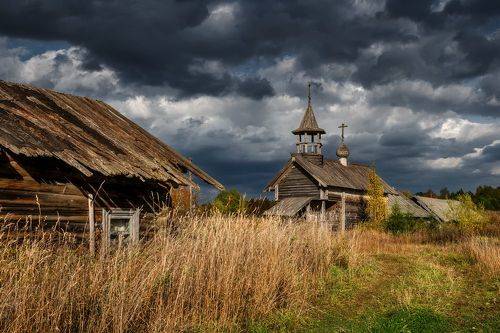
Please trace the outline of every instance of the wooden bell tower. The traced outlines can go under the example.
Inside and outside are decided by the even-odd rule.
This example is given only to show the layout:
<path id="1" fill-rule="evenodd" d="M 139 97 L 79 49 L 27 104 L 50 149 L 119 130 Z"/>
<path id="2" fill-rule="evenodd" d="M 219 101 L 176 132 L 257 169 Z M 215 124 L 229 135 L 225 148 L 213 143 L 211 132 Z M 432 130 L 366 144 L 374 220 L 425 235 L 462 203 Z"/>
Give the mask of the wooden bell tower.
<path id="1" fill-rule="evenodd" d="M 311 83 L 308 84 L 308 104 L 304 115 L 298 128 L 291 132 L 296 136 L 296 154 L 299 154 L 305 157 L 308 156 L 317 162 L 322 163 L 322 134 L 326 134 L 325 130 L 319 127 L 312 107 L 311 98 Z"/>

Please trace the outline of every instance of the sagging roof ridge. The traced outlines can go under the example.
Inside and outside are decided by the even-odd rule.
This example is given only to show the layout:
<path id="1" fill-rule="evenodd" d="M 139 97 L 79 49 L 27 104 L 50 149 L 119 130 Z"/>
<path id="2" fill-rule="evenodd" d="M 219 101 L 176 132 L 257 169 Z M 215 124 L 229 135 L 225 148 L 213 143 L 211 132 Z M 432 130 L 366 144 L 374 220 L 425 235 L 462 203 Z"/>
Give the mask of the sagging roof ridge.
<path id="1" fill-rule="evenodd" d="M 87 176 L 97 172 L 106 176 L 120 175 L 167 182 L 174 181 L 180 184 L 198 186 L 182 173 L 183 169 L 191 172 L 205 182 L 219 189 L 224 189 L 223 185 L 174 149 L 163 142 L 129 119 L 105 102 L 87 97 L 79 96 L 24 84 L 14 83 L 0 80 L 0 145 L 17 154 L 21 154 L 29 157 L 40 156 L 54 157 L 74 167 Z"/>

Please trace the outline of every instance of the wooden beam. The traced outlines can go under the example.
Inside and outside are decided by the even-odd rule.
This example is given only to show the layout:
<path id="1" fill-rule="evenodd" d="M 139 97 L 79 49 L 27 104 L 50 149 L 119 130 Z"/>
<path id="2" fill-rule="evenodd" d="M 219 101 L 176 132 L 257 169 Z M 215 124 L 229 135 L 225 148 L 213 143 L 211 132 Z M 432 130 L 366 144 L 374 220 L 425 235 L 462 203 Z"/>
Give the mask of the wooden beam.
<path id="1" fill-rule="evenodd" d="M 352 194 L 344 192 L 341 192 L 329 190 L 329 194 L 333 195 L 337 195 L 341 197 L 343 194 L 347 200 L 351 200 L 355 201 L 360 200 L 365 200 L 369 198 L 367 195 Z"/>
<path id="2" fill-rule="evenodd" d="M 5 152 L 4 152 L 12 168 L 25 180 L 34 180 L 30 174 L 20 165 L 19 164 L 9 153 Z"/>
<path id="3" fill-rule="evenodd" d="M 340 222 L 340 230 L 341 232 L 345 232 L 346 224 L 346 196 L 344 192 L 342 192 L 341 195 Z"/>
<path id="4" fill-rule="evenodd" d="M 95 224 L 94 203 L 94 199 L 92 194 L 88 194 L 88 203 L 89 225 L 89 248 L 91 255 L 95 255 Z"/>

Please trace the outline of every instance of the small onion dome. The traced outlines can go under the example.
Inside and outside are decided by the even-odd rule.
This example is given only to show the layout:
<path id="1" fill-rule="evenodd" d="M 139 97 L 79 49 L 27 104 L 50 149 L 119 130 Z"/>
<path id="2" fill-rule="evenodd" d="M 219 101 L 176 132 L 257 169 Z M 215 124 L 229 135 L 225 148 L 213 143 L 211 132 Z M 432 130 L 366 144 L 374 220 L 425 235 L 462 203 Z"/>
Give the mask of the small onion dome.
<path id="1" fill-rule="evenodd" d="M 342 142 L 340 146 L 338 147 L 336 151 L 336 155 L 340 158 L 347 158 L 349 155 L 349 150 L 347 146 Z"/>

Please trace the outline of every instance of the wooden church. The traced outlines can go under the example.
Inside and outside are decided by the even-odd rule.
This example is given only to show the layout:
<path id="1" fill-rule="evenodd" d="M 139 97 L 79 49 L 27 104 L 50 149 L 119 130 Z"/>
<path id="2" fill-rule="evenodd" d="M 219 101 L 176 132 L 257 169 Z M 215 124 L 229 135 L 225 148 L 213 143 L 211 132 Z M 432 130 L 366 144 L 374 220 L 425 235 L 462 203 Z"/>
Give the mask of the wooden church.
<path id="1" fill-rule="evenodd" d="M 344 140 L 344 130 L 347 126 L 343 124 L 339 127 L 341 131 L 341 142 L 336 151 L 337 159 L 327 159 L 323 154 L 322 136 L 327 132 L 319 127 L 315 117 L 311 102 L 310 86 L 309 84 L 308 105 L 299 127 L 291 132 L 296 136 L 296 152 L 291 154 L 291 158 L 266 187 L 265 191 L 274 191 L 275 199 L 277 203 L 264 214 L 269 215 L 276 215 L 288 217 L 304 217 L 310 220 L 329 221 L 334 222 L 339 221 L 341 230 L 364 218 L 364 213 L 370 168 L 369 166 L 356 163 L 349 163 L 349 150 Z M 382 180 L 385 196 L 400 197 L 398 192 Z"/>

